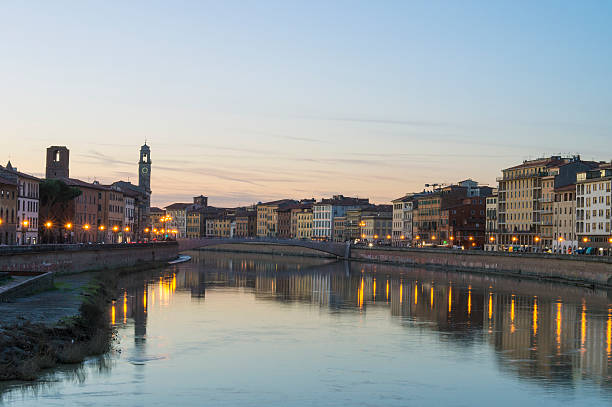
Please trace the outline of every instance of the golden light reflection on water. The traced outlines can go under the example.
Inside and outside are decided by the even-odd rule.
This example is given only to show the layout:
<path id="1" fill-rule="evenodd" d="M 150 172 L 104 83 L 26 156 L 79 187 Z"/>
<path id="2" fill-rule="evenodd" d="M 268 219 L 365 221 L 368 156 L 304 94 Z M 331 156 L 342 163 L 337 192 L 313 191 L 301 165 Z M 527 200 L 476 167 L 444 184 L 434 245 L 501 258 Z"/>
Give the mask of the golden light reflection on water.
<path id="1" fill-rule="evenodd" d="M 468 296 L 468 316 L 472 315 L 471 314 L 472 300 L 471 286 L 469 287 Z"/>
<path id="2" fill-rule="evenodd" d="M 363 308 L 364 294 L 364 279 L 363 277 L 361 278 L 360 287 L 358 291 L 358 306 L 361 310 Z"/>
<path id="3" fill-rule="evenodd" d="M 489 293 L 488 310 L 488 319 L 491 320 L 493 315 L 493 293 Z"/>
<path id="4" fill-rule="evenodd" d="M 111 321 L 112 325 L 115 325 L 116 321 L 116 310 L 115 301 L 112 302 L 111 313 Z"/>
<path id="5" fill-rule="evenodd" d="M 586 306 L 583 301 L 581 316 L 581 340 L 580 338 L 581 344 L 581 350 L 585 350 L 586 332 L 586 328 L 587 324 L 586 319 Z"/>
<path id="6" fill-rule="evenodd" d="M 515 317 L 515 302 L 514 295 L 512 295 L 511 304 L 510 319 L 511 317 L 511 330 L 510 328 L 511 333 L 514 333 L 516 330 L 515 323 L 514 325 Z"/>
<path id="7" fill-rule="evenodd" d="M 403 301 L 403 284 L 400 280 L 399 295 L 399 299 L 400 305 Z M 415 296 L 415 300 L 416 302 L 416 298 Z"/>
<path id="8" fill-rule="evenodd" d="M 389 302 L 389 280 L 387 280 L 386 283 L 386 302 Z"/>
<path id="9" fill-rule="evenodd" d="M 434 304 L 434 290 L 433 285 L 430 290 L 430 307 L 433 308 Z"/>
<path id="10" fill-rule="evenodd" d="M 127 291 L 124 291 L 123 308 L 123 324 L 126 324 L 127 322 Z"/>
<path id="11" fill-rule="evenodd" d="M 534 297 L 533 314 L 532 318 L 533 320 L 533 335 L 537 337 L 538 327 L 538 308 L 537 297 Z"/>
<path id="12" fill-rule="evenodd" d="M 450 314 L 452 310 L 452 288 L 453 287 L 449 286 L 449 290 L 448 305 L 448 313 Z"/>
<path id="13" fill-rule="evenodd" d="M 556 305 L 557 310 L 555 319 L 556 325 L 556 331 L 555 329 L 556 337 L 556 341 L 558 349 L 559 351 L 560 349 L 561 340 L 562 328 L 562 304 L 559 300 Z"/>
<path id="14" fill-rule="evenodd" d="M 373 282 L 373 302 L 375 302 L 376 298 L 376 280 L 374 277 Z"/>

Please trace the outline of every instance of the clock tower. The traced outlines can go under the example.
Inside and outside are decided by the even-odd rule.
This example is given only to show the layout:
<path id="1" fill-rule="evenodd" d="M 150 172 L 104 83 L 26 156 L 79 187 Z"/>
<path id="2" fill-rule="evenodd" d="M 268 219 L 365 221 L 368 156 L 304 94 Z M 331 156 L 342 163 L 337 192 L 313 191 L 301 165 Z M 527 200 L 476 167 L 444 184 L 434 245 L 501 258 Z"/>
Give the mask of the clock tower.
<path id="1" fill-rule="evenodd" d="M 139 170 L 139 187 L 143 189 L 149 196 L 151 192 L 150 186 L 151 168 L 150 148 L 146 143 L 141 147 L 140 151 Z"/>

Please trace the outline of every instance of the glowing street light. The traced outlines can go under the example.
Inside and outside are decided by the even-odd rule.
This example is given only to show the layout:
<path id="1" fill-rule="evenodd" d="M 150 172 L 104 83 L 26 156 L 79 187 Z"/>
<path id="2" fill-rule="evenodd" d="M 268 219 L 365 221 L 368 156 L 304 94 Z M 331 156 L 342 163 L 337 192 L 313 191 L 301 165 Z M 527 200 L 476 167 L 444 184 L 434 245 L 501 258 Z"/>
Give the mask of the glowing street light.
<path id="1" fill-rule="evenodd" d="M 124 229 L 125 232 L 129 232 L 130 230 L 130 228 L 126 226 Z"/>
<path id="2" fill-rule="evenodd" d="M 513 236 L 512 239 L 513 242 L 516 242 L 518 240 L 516 236 Z"/>
<path id="3" fill-rule="evenodd" d="M 119 231 L 119 227 L 115 225 L 115 226 L 112 227 L 112 231 L 114 232 L 118 232 Z"/>
<path id="4" fill-rule="evenodd" d="M 534 239 L 534 240 L 536 243 L 540 241 L 540 237 L 538 236 L 537 235 Z"/>
<path id="5" fill-rule="evenodd" d="M 65 228 L 70 230 L 70 228 L 71 230 L 73 226 L 72 223 L 67 223 L 65 226 Z"/>
<path id="6" fill-rule="evenodd" d="M 489 240 L 492 242 L 496 241 L 495 240 L 495 237 L 494 236 L 490 236 Z"/>
<path id="7" fill-rule="evenodd" d="M 469 240 L 471 241 L 474 240 L 473 236 L 469 236 Z"/>
<path id="8" fill-rule="evenodd" d="M 22 226 L 25 228 L 29 226 L 29 221 L 27 220 L 23 220 L 22 222 Z"/>
<path id="9" fill-rule="evenodd" d="M 0 217 L 0 225 L 2 225 L 3 221 L 2 217 L 1 219 Z"/>
<path id="10" fill-rule="evenodd" d="M 144 231 L 145 233 L 149 233 L 150 229 L 149 228 L 145 228 Z"/>
<path id="11" fill-rule="evenodd" d="M 390 240 L 392 238 L 390 237 L 392 236 L 388 235 L 386 236 L 387 240 Z"/>
<path id="12" fill-rule="evenodd" d="M 100 231 L 104 231 L 105 230 L 105 226 L 104 225 L 100 225 L 99 228 Z"/>
<path id="13" fill-rule="evenodd" d="M 403 235 L 401 235 L 400 238 L 400 240 L 405 240 L 405 236 Z"/>
<path id="14" fill-rule="evenodd" d="M 45 222 L 44 226 L 48 229 L 50 229 L 52 226 L 52 222 L 50 221 L 46 221 L 48 222 Z"/>
<path id="15" fill-rule="evenodd" d="M 90 229 L 90 225 L 88 224 L 84 224 L 83 227 L 84 230 L 88 230 Z"/>

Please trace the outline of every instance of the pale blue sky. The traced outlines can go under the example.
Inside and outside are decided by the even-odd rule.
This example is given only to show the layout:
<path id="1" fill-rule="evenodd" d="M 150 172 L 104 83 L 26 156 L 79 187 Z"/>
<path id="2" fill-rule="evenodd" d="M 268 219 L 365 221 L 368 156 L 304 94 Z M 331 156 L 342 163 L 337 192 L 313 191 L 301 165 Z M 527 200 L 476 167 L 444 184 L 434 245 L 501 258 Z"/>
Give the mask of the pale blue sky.
<path id="1" fill-rule="evenodd" d="M 202 193 L 211 196 L 211 204 L 230 205 L 284 197 L 319 197 L 339 193 L 369 197 L 382 203 L 432 182 L 451 182 L 470 177 L 492 185 L 501 168 L 531 157 L 554 153 L 580 153 L 587 159 L 612 160 L 612 1 L 563 2 L 371 1 L 105 1 L 5 1 L 0 4 L 0 158 L 3 163 L 10 157 L 20 169 L 40 174 L 44 171 L 44 148 L 55 143 L 71 148 L 72 176 L 109 182 L 119 178 L 135 180 L 138 149 L 146 136 L 152 149 L 154 204 L 161 205 Z"/>

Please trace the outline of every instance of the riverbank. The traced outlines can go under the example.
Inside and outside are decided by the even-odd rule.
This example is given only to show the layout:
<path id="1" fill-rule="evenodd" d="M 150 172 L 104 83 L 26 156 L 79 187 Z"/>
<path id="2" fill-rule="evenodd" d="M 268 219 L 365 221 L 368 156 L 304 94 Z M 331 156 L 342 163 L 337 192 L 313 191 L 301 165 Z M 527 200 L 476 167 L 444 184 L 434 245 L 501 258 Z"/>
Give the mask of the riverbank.
<path id="1" fill-rule="evenodd" d="M 166 261 L 142 263 L 136 266 L 122 268 L 100 272 L 92 272 L 61 276 L 56 279 L 54 289 L 17 299 L 10 303 L 0 304 L 0 313 L 2 320 L 0 327 L 0 380 L 35 380 L 44 369 L 59 365 L 79 363 L 89 356 L 102 354 L 109 350 L 113 340 L 113 330 L 110 324 L 109 303 L 115 298 L 118 278 L 123 275 L 166 266 Z"/>

